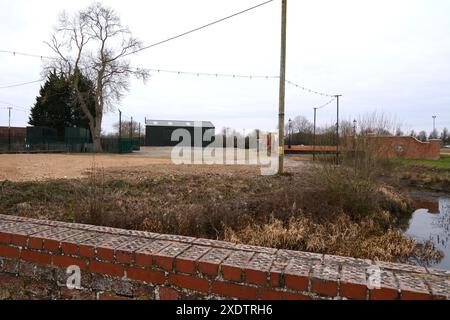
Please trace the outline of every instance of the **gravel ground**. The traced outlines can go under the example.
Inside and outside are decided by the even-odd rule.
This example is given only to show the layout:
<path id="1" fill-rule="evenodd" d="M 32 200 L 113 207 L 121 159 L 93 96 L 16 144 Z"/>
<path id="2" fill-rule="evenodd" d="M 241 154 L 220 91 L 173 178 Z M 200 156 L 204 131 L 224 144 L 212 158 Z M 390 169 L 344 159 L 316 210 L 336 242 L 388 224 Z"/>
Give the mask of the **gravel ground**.
<path id="1" fill-rule="evenodd" d="M 140 152 L 127 155 L 103 154 L 99 155 L 87 154 L 24 154 L 0 155 L 0 181 L 6 180 L 15 181 L 35 181 L 57 179 L 66 179 L 81 178 L 85 176 L 94 165 L 107 171 L 124 173 L 128 170 L 133 171 L 139 170 L 148 174 L 155 173 L 153 174 L 172 172 L 176 174 L 202 173 L 237 174 L 235 173 L 256 175 L 260 173 L 258 166 L 240 165 L 177 165 L 173 164 L 170 158 L 172 148 L 143 148 Z M 302 167 L 309 162 L 293 157 L 287 157 L 286 164 L 287 170 L 296 170 L 300 167 Z M 250 154 L 250 158 L 255 155 Z"/>

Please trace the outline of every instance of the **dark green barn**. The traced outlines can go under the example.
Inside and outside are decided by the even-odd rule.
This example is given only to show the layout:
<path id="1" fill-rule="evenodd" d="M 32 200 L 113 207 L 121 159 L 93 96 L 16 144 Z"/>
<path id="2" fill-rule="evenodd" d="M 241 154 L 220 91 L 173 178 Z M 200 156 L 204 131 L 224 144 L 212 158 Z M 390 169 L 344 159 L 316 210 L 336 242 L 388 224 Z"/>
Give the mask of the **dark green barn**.
<path id="1" fill-rule="evenodd" d="M 211 122 L 205 121 L 188 121 L 166 120 L 146 120 L 146 146 L 171 147 L 178 145 L 182 139 L 176 141 L 172 141 L 172 134 L 178 129 L 184 129 L 188 131 L 192 137 L 191 142 L 191 146 L 194 146 L 194 134 L 195 130 L 201 131 L 204 137 L 207 130 L 212 130 L 212 136 L 215 136 L 215 127 Z M 205 147 L 211 143 L 210 141 L 203 142 L 203 147 Z"/>

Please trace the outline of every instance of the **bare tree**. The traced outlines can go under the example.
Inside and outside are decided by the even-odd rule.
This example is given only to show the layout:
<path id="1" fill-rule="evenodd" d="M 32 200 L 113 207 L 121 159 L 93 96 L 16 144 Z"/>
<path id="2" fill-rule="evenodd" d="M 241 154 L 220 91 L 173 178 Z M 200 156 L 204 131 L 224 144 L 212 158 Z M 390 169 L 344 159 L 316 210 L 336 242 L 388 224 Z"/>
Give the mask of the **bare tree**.
<path id="1" fill-rule="evenodd" d="M 429 138 L 430 139 L 439 139 L 439 133 L 437 129 L 435 129 L 430 133 Z"/>
<path id="2" fill-rule="evenodd" d="M 401 127 L 399 127 L 396 129 L 395 136 L 399 137 L 404 136 L 404 132 L 402 131 Z"/>
<path id="3" fill-rule="evenodd" d="M 302 116 L 296 116 L 292 122 L 292 131 L 295 133 L 311 133 L 313 130 L 313 125 L 306 117 Z"/>
<path id="4" fill-rule="evenodd" d="M 149 76 L 148 70 L 132 68 L 130 61 L 125 58 L 142 47 L 141 42 L 132 36 L 130 30 L 122 25 L 119 17 L 114 10 L 99 3 L 95 3 L 71 16 L 62 12 L 50 42 L 46 42 L 57 55 L 57 59 L 52 60 L 49 64 L 45 66 L 44 71 L 57 69 L 72 79 L 79 102 L 85 115 L 88 119 L 96 153 L 101 151 L 101 127 L 104 113 L 113 108 L 114 103 L 120 101 L 124 93 L 129 90 L 129 80 L 131 75 L 146 82 Z M 80 84 L 81 74 L 91 80 L 95 86 L 94 95 L 96 113 L 94 114 L 89 111 L 87 103 L 89 93 L 84 91 Z"/>
<path id="5" fill-rule="evenodd" d="M 359 116 L 358 123 L 361 132 L 365 134 L 370 133 L 374 134 L 378 136 L 390 136 L 397 126 L 394 121 L 389 118 L 386 114 L 375 111 L 375 112 Z"/>
<path id="6" fill-rule="evenodd" d="M 119 137 L 119 132 L 121 132 L 122 136 L 122 138 L 130 138 L 131 136 L 135 138 L 141 137 L 143 133 L 142 128 L 140 128 L 139 124 L 136 120 L 131 123 L 131 121 L 122 121 L 121 123 L 117 122 L 113 124 L 114 131 L 113 136 Z"/>

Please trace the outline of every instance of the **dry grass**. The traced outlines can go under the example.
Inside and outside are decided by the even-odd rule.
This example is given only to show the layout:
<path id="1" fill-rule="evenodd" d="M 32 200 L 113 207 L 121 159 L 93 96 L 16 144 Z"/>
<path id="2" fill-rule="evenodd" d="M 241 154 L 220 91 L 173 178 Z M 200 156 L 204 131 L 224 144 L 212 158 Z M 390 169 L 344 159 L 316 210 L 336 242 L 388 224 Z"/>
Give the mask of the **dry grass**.
<path id="1" fill-rule="evenodd" d="M 439 254 L 428 244 L 418 244 L 394 229 L 410 212 L 408 199 L 387 186 L 366 184 L 358 180 L 347 180 L 350 173 L 344 169 L 329 171 L 327 179 L 318 179 L 325 171 L 306 170 L 282 176 L 270 177 L 259 176 L 252 170 L 241 168 L 226 171 L 222 168 L 205 167 L 194 170 L 181 166 L 175 171 L 166 172 L 156 170 L 105 170 L 93 168 L 86 179 L 74 180 L 56 180 L 37 182 L 3 182 L 0 186 L 0 209 L 3 213 L 65 221 L 85 223 L 131 229 L 232 241 L 274 247 L 391 261 L 432 261 L 439 258 Z M 336 177 L 345 177 L 337 182 Z"/>
<path id="2" fill-rule="evenodd" d="M 409 262 L 418 262 L 422 264 L 439 261 L 442 257 L 442 253 L 436 250 L 431 242 L 419 243 L 412 239 L 405 237 L 400 231 L 392 230 L 381 230 L 370 219 L 359 223 L 352 222 L 349 216 L 341 214 L 335 220 L 324 223 L 317 223 L 312 219 L 306 216 L 292 218 L 286 223 L 275 218 L 269 223 L 262 225 L 248 225 L 244 228 L 236 232 L 230 228 L 226 228 L 225 240 L 237 243 L 242 243 L 260 246 L 275 247 L 296 250 L 355 257 L 386 261 Z"/>

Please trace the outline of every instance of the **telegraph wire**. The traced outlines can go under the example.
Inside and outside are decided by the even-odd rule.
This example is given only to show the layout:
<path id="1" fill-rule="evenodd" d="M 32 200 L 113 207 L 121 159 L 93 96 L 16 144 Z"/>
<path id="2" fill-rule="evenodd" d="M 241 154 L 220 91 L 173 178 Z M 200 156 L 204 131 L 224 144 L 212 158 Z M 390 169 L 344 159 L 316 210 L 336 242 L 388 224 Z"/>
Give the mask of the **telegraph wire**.
<path id="1" fill-rule="evenodd" d="M 27 113 L 30 111 L 21 110 L 23 109 L 18 109 L 15 107 L 0 107 L 0 110 L 7 110 L 9 109 L 21 112 Z"/>
<path id="2" fill-rule="evenodd" d="M 220 19 L 209 23 L 191 30 L 187 31 L 169 38 L 143 47 L 123 55 L 122 57 L 124 57 L 135 54 L 140 52 L 151 48 L 168 42 L 185 36 L 209 27 L 248 12 L 255 9 L 274 1 L 275 0 L 269 0 L 264 2 L 233 14 Z M 43 55 L 33 54 L 15 51 L 5 50 L 0 50 L 0 54 L 1 53 L 11 54 L 15 56 L 21 56 L 38 58 L 43 59 L 59 59 L 56 57 L 52 57 Z"/>
<path id="3" fill-rule="evenodd" d="M 21 107 L 5 101 L 0 100 L 0 103 L 5 104 L 9 106 L 13 107 L 13 109 L 24 112 L 28 112 L 30 111 L 29 107 L 28 109 L 24 107 Z M 1 107 L 4 109 L 5 109 L 5 107 Z"/>
<path id="4" fill-rule="evenodd" d="M 235 13 L 226 17 L 214 21 L 204 25 L 188 31 L 171 37 L 169 38 L 152 44 L 131 52 L 126 54 L 121 57 L 123 57 L 138 53 L 140 52 L 151 48 L 168 42 L 185 36 L 209 27 L 222 22 L 230 19 L 255 9 L 274 1 L 275 0 L 269 0 L 241 11 Z"/>
<path id="5" fill-rule="evenodd" d="M 4 89 L 17 87 L 24 86 L 36 83 L 39 83 L 45 80 L 46 79 L 40 79 L 38 80 L 27 82 L 16 84 L 9 85 L 5 86 L 0 86 L 0 89 Z"/>

